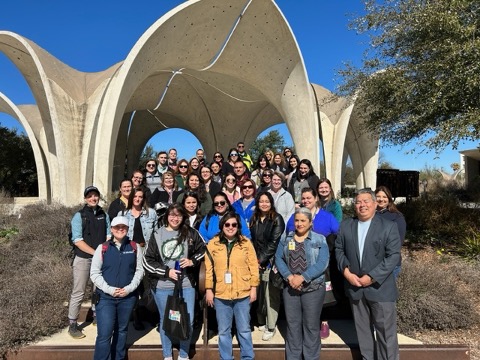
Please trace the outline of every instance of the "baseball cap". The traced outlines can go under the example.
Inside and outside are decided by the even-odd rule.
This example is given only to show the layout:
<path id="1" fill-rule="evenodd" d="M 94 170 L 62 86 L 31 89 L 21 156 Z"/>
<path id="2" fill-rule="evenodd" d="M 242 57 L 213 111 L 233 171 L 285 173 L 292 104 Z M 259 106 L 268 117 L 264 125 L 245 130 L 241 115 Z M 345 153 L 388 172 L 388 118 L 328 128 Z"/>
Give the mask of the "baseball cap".
<path id="1" fill-rule="evenodd" d="M 84 191 L 84 197 L 87 197 L 88 193 L 94 191 L 92 192 L 96 192 L 100 197 L 100 193 L 98 189 L 98 188 L 92 185 L 87 187 L 86 187 Z"/>
<path id="2" fill-rule="evenodd" d="M 122 225 L 129 226 L 129 222 L 127 217 L 123 216 L 117 216 L 112 220 L 111 225 L 111 227 L 116 227 L 114 226 Z"/>

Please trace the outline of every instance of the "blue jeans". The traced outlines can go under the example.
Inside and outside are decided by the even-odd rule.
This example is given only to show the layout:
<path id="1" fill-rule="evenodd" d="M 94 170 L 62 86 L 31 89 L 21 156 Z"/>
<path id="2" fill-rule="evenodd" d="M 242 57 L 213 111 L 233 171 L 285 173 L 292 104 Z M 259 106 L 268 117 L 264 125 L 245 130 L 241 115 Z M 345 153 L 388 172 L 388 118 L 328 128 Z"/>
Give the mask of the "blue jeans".
<path id="1" fill-rule="evenodd" d="M 101 294 L 100 300 L 96 306 L 97 328 L 97 336 L 95 344 L 94 360 L 121 360 L 125 358 L 128 326 L 130 316 L 136 301 L 136 297 L 133 293 L 124 298 L 114 298 Z"/>
<path id="2" fill-rule="evenodd" d="M 216 311 L 216 315 L 218 324 L 218 344 L 220 356 L 220 360 L 233 360 L 232 337 L 231 332 L 233 317 L 234 315 L 237 331 L 237 338 L 240 346 L 241 358 L 243 360 L 249 360 L 254 359 L 254 355 L 252 339 L 250 327 L 250 297 L 245 297 L 247 298 L 232 300 L 225 300 L 217 298 L 214 299 L 214 303 Z"/>
<path id="3" fill-rule="evenodd" d="M 154 289 L 153 292 L 155 301 L 159 310 L 160 320 L 160 338 L 162 346 L 163 357 L 173 357 L 172 346 L 172 340 L 165 333 L 162 326 L 168 295 L 173 295 L 173 290 L 168 290 Z M 179 356 L 183 358 L 188 358 L 190 344 L 190 340 L 193 329 L 195 294 L 195 288 L 183 288 L 182 291 L 183 297 L 186 303 L 190 319 L 190 338 L 186 340 L 180 341 L 180 349 Z"/>

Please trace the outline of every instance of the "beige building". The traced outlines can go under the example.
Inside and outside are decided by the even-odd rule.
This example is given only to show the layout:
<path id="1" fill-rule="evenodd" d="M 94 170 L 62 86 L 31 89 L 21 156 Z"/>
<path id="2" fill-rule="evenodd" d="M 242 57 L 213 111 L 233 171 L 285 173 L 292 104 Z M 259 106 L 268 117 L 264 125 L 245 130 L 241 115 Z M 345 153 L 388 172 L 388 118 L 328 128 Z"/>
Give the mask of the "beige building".
<path id="1" fill-rule="evenodd" d="M 318 167 L 321 150 L 324 154 L 327 175 L 338 192 L 342 184 L 342 170 L 349 154 L 357 179 L 357 187 L 374 186 L 378 157 L 378 141 L 360 131 L 361 112 L 344 99 L 326 102 L 331 94 L 319 85 L 310 84 L 300 50 L 288 23 L 273 0 L 249 1 L 246 6 L 244 0 L 192 0 L 182 4 L 161 17 L 141 36 L 124 61 L 98 73 L 84 73 L 71 68 L 28 39 L 8 31 L 0 31 L 0 50 L 11 60 L 24 76 L 36 100 L 36 105 L 16 105 L 0 92 L 0 110 L 17 119 L 25 129 L 35 154 L 39 183 L 39 200 L 56 201 L 69 205 L 81 202 L 85 185 L 95 184 L 103 193 L 112 190 L 122 177 L 125 170 L 129 173 L 136 167 L 142 150 L 153 135 L 169 127 L 183 128 L 195 134 L 208 154 L 218 151 L 226 153 L 230 144 L 243 140 L 248 147 L 263 130 L 279 123 L 286 123 L 299 156 L 308 158 Z M 319 138 L 323 141 L 323 149 L 319 148 Z"/>

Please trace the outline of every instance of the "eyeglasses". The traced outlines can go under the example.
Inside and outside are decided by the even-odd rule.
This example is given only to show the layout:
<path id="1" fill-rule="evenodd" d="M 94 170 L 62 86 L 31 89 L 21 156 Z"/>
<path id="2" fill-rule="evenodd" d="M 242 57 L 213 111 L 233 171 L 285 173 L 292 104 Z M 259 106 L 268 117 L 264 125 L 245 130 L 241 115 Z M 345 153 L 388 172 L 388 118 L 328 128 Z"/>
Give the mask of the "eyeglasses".
<path id="1" fill-rule="evenodd" d="M 168 217 L 174 219 L 172 218 L 181 219 L 183 218 L 183 216 L 179 214 L 180 215 L 174 214 L 169 214 Z"/>
<path id="2" fill-rule="evenodd" d="M 254 189 L 254 186 L 252 185 L 246 185 L 242 186 L 242 189 Z"/>
<path id="3" fill-rule="evenodd" d="M 239 145 L 236 147 L 240 148 L 244 148 L 244 145 Z"/>
<path id="4" fill-rule="evenodd" d="M 157 165 L 153 164 L 147 164 L 147 167 L 154 167 Z"/>
<path id="5" fill-rule="evenodd" d="M 217 207 L 219 206 L 223 206 L 226 205 L 226 201 L 217 201 L 219 202 L 214 202 L 213 205 Z"/>
<path id="6" fill-rule="evenodd" d="M 179 165 L 181 166 L 177 166 L 180 168 L 188 168 L 188 165 Z"/>
<path id="7" fill-rule="evenodd" d="M 220 158 L 223 156 L 219 155 L 214 155 L 215 158 Z"/>
<path id="8" fill-rule="evenodd" d="M 273 175 L 269 174 L 262 174 L 263 177 L 270 177 Z"/>
<path id="9" fill-rule="evenodd" d="M 230 156 L 238 156 L 238 153 L 230 153 Z"/>
<path id="10" fill-rule="evenodd" d="M 228 223 L 228 222 L 224 224 L 224 227 L 228 228 L 232 227 L 233 228 L 237 228 L 238 224 L 239 223 L 234 222 L 236 223 Z"/>

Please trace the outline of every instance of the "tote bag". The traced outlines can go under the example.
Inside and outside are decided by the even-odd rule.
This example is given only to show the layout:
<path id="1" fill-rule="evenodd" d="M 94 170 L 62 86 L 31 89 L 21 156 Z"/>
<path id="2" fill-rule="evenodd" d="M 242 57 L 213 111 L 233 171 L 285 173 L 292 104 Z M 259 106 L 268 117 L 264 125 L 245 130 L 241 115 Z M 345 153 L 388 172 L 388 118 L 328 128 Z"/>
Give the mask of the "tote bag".
<path id="1" fill-rule="evenodd" d="M 169 295 L 167 299 L 163 322 L 163 329 L 168 337 L 186 341 L 190 335 L 190 320 L 186 302 L 180 294 L 181 282 L 181 278 L 180 276 L 176 283 L 173 295 Z"/>

